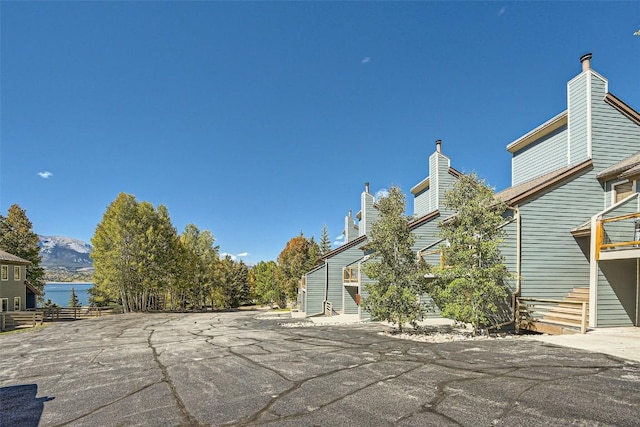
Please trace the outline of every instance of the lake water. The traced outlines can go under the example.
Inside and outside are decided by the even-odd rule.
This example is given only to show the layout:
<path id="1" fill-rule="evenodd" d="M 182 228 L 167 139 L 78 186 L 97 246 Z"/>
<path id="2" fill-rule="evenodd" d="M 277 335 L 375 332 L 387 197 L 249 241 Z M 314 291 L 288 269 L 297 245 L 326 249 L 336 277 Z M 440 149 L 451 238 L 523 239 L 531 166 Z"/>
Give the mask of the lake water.
<path id="1" fill-rule="evenodd" d="M 82 306 L 89 306 L 89 290 L 93 285 L 93 283 L 72 283 L 46 282 L 44 289 L 45 293 L 44 297 L 44 301 L 50 300 L 60 306 L 65 307 L 69 306 L 69 300 L 71 296 L 71 290 L 73 288 Z"/>

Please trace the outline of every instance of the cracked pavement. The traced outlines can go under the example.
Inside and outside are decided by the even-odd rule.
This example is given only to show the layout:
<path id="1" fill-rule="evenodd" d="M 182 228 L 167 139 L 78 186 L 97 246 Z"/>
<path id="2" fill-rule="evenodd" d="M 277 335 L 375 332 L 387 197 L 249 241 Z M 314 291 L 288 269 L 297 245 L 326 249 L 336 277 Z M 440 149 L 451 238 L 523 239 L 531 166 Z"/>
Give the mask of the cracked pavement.
<path id="1" fill-rule="evenodd" d="M 0 335 L 0 426 L 90 426 L 253 425 L 266 426 L 455 426 L 526 425 L 530 426 L 599 425 L 636 426 L 640 423 L 640 364 L 604 355 L 523 339 L 464 341 L 437 344 L 396 339 L 379 333 L 388 329 L 377 323 L 335 326 L 285 327 L 288 321 L 253 310 L 223 313 L 171 314 L 129 314 L 55 324 L 28 332 Z"/>

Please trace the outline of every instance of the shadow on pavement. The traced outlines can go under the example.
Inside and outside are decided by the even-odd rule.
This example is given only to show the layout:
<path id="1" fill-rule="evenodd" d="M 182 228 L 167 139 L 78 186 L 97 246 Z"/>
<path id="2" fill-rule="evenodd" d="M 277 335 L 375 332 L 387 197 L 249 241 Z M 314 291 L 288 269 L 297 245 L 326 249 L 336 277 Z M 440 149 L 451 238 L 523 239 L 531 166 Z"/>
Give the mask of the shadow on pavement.
<path id="1" fill-rule="evenodd" d="M 38 388 L 37 384 L 29 384 L 16 386 L 0 387 L 0 426 L 12 426 L 33 427 L 38 426 L 44 407 L 44 402 L 55 399 L 52 397 L 36 397 Z"/>

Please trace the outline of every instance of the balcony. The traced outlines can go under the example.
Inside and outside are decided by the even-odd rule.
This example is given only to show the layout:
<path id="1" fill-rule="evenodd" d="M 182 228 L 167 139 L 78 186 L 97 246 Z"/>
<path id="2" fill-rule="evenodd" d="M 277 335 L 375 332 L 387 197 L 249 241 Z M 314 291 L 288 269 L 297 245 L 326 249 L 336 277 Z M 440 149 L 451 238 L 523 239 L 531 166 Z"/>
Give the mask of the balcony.
<path id="1" fill-rule="evenodd" d="M 640 258 L 640 212 L 628 214 L 603 219 L 596 221 L 596 260 L 606 260 L 619 259 Z"/>

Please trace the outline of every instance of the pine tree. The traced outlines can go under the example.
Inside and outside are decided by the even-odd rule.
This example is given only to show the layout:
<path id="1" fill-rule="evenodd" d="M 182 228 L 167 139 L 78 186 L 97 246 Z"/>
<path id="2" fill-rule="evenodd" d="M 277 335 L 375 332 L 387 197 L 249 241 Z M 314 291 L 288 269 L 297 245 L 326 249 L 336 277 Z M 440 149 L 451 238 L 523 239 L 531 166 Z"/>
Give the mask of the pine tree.
<path id="1" fill-rule="evenodd" d="M 252 268 L 251 273 L 255 282 L 255 291 L 256 297 L 260 303 L 272 305 L 276 304 L 283 309 L 286 305 L 286 295 L 282 288 L 277 285 L 275 274 L 277 264 L 273 261 L 266 262 L 262 261 Z"/>
<path id="2" fill-rule="evenodd" d="M 222 285 L 217 292 L 218 298 L 218 306 L 224 308 L 235 308 L 250 303 L 249 280 L 249 271 L 246 265 L 243 261 L 236 261 L 227 255 L 222 261 Z"/>
<path id="3" fill-rule="evenodd" d="M 420 296 L 424 291 L 425 266 L 420 263 L 412 250 L 414 239 L 409 228 L 409 220 L 405 215 L 405 198 L 399 187 L 391 187 L 388 196 L 379 199 L 379 220 L 373 224 L 367 249 L 373 252 L 374 258 L 363 264 L 364 273 L 375 282 L 365 285 L 367 293 L 362 303 L 375 319 L 388 321 L 396 325 L 401 332 L 404 324 L 409 323 L 415 326 L 417 321 L 422 319 L 428 308 L 420 302 Z"/>
<path id="4" fill-rule="evenodd" d="M 26 268 L 26 280 L 40 292 L 40 299 L 44 294 L 44 270 L 41 266 L 41 260 L 38 235 L 34 233 L 32 224 L 26 215 L 26 211 L 16 204 L 14 204 L 9 209 L 6 217 L 0 215 L 0 249 L 31 262 Z"/>
<path id="5" fill-rule="evenodd" d="M 323 256 L 329 252 L 331 251 L 331 241 L 328 232 L 327 226 L 323 225 L 321 233 L 321 237 L 319 245 L 320 251 L 320 255 Z"/>
<path id="6" fill-rule="evenodd" d="M 444 205 L 458 213 L 453 218 L 440 223 L 440 236 L 449 243 L 442 248 L 445 268 L 436 270 L 436 279 L 430 287 L 430 293 L 438 305 L 443 315 L 465 323 L 471 323 L 476 334 L 483 327 L 496 324 L 500 320 L 498 315 L 507 304 L 508 290 L 505 283 L 509 276 L 499 248 L 505 234 L 501 226 L 505 220 L 503 215 L 507 207 L 494 199 L 494 191 L 474 174 L 461 176 L 452 189 L 445 193 Z"/>
<path id="7" fill-rule="evenodd" d="M 74 288 L 72 286 L 71 290 L 71 294 L 68 302 L 68 306 L 71 307 L 80 307 L 80 303 Z"/>

